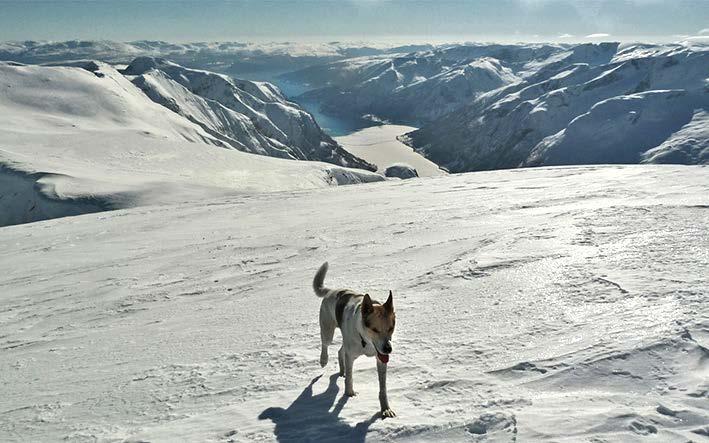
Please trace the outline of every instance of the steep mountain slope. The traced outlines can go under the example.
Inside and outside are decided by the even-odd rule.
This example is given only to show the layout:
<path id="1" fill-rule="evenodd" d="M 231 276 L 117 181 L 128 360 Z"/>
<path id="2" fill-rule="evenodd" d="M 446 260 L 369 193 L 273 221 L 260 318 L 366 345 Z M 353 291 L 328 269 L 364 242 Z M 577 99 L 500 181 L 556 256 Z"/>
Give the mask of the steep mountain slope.
<path id="1" fill-rule="evenodd" d="M 651 147 L 658 146 L 678 131 L 693 118 L 695 108 L 702 105 L 696 98 L 684 90 L 654 90 L 652 91 L 614 97 L 597 103 L 586 113 L 579 116 L 569 123 L 567 127 L 555 135 L 547 137 L 537 144 L 530 154 L 525 165 L 551 165 L 617 163 L 638 163 L 645 158 L 651 161 L 652 155 L 644 153 Z M 686 159 L 701 162 L 709 161 L 709 151 L 692 156 L 687 154 Z"/>
<path id="2" fill-rule="evenodd" d="M 438 441 L 445 442 L 703 442 L 709 430 L 709 236 L 709 183 L 705 167 L 638 165 L 615 167 L 565 167 L 485 172 L 339 188 L 240 196 L 92 214 L 0 229 L 0 441 L 290 442 Z M 357 359 L 354 369 L 355 398 L 343 397 L 344 385 L 334 360 L 323 369 L 319 364 L 318 298 L 312 293 L 311 278 L 324 260 L 330 263 L 327 285 L 365 291 L 378 298 L 393 289 L 397 320 L 388 372 L 389 399 L 398 417 L 379 419 L 374 359 Z"/>
<path id="3" fill-rule="evenodd" d="M 159 70 L 152 70 L 132 79 L 133 83 L 137 86 L 153 101 L 162 105 L 202 127 L 205 131 L 232 147 L 242 151 L 277 157 L 288 158 L 305 157 L 301 151 L 290 148 L 277 140 L 266 136 L 258 131 L 255 125 L 249 117 L 226 107 L 220 103 L 213 100 L 208 100 L 193 93 L 188 89 Z M 259 115 L 261 121 L 265 121 L 273 133 L 279 132 L 268 119 Z M 281 133 L 281 138 L 285 138 L 285 134 Z"/>
<path id="4" fill-rule="evenodd" d="M 702 110 L 694 112 L 692 120 L 658 146 L 647 151 L 643 155 L 643 163 L 663 163 L 686 164 L 706 164 L 709 157 L 709 112 Z"/>
<path id="5" fill-rule="evenodd" d="M 483 92 L 493 90 L 519 81 L 518 77 L 508 68 L 502 65 L 498 59 L 487 57 L 482 57 L 465 64 L 456 66 L 441 73 L 399 89 L 395 90 L 388 101 L 380 106 L 378 113 L 397 120 L 406 120 L 429 121 L 453 111 L 462 105 L 467 104 Z"/>
<path id="6" fill-rule="evenodd" d="M 408 136 L 409 143 L 435 162 L 453 171 L 462 171 L 516 167 L 523 165 L 598 163 L 636 163 L 642 161 L 671 161 L 682 156 L 656 157 L 649 153 L 691 121 L 696 113 L 700 115 L 709 108 L 709 47 L 688 47 L 675 45 L 660 47 L 639 45 L 622 48 L 606 62 L 593 55 L 594 62 L 577 63 L 579 59 L 589 59 L 589 54 L 572 58 L 575 62 L 567 65 L 568 60 L 545 64 L 518 83 L 483 95 L 471 103 L 426 125 Z M 695 152 L 677 161 L 701 163 L 709 162 L 706 151 L 686 144 L 682 150 Z"/>
<path id="7" fill-rule="evenodd" d="M 294 159 L 326 161 L 343 166 L 375 170 L 373 166 L 355 157 L 343 149 L 320 128 L 311 115 L 292 102 L 288 102 L 276 87 L 267 83 L 231 79 L 224 75 L 206 71 L 188 69 L 162 59 L 143 57 L 134 60 L 122 73 L 133 77 L 133 82 L 138 86 L 154 101 L 200 125 L 206 131 L 233 147 L 249 152 Z"/>
<path id="8" fill-rule="evenodd" d="M 0 226 L 80 213 L 245 192 L 273 191 L 382 180 L 381 176 L 361 170 L 343 168 L 328 164 L 275 159 L 243 153 L 233 149 L 225 138 L 154 102 L 124 76 L 109 65 L 93 62 L 78 62 L 71 66 L 27 66 L 0 62 L 0 158 Z"/>

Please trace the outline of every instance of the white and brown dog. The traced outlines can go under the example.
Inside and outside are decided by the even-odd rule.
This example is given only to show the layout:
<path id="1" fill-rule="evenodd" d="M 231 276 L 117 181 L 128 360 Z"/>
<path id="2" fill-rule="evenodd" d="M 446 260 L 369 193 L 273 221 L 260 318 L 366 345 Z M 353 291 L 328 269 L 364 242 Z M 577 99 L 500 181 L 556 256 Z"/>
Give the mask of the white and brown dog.
<path id="1" fill-rule="evenodd" d="M 376 356 L 377 369 L 379 382 L 379 397 L 382 417 L 396 416 L 389 406 L 386 389 L 386 377 L 387 365 L 392 348 L 391 340 L 395 325 L 395 317 L 392 291 L 384 305 L 372 300 L 368 294 L 360 294 L 347 289 L 328 289 L 324 287 L 324 279 L 328 269 L 327 261 L 318 270 L 313 281 L 313 287 L 316 295 L 322 298 L 319 317 L 322 346 L 320 363 L 323 368 L 328 362 L 328 347 L 332 342 L 336 326 L 340 328 L 343 342 L 338 354 L 340 376 L 345 376 L 345 396 L 356 396 L 353 386 L 353 361 L 363 354 L 370 357 Z"/>

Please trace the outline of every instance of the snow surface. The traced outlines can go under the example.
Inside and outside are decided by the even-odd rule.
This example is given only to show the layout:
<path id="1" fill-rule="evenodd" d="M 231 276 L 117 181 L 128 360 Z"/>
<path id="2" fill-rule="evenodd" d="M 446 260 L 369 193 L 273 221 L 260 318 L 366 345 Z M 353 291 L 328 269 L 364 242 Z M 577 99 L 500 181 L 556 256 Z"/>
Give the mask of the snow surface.
<path id="1" fill-rule="evenodd" d="M 385 125 L 366 128 L 345 136 L 335 137 L 336 141 L 352 154 L 378 166 L 377 172 L 382 173 L 390 166 L 397 163 L 405 163 L 414 168 L 420 176 L 432 176 L 446 174 L 437 165 L 416 152 L 411 148 L 398 140 L 397 137 L 417 129 L 412 127 L 400 125 Z"/>
<path id="2" fill-rule="evenodd" d="M 0 228 L 0 384 L 0 440 L 5 441 L 355 441 L 642 441 L 702 441 L 709 433 L 709 277 L 709 174 L 704 167 L 642 165 L 522 169 L 446 176 L 303 191 L 236 196 L 84 215 Z M 398 319 L 389 371 L 389 399 L 398 417 L 379 420 L 375 363 L 369 358 L 355 362 L 355 398 L 346 398 L 335 365 L 319 368 L 318 300 L 310 287 L 314 272 L 325 259 L 331 263 L 327 283 L 383 295 L 392 288 Z"/>

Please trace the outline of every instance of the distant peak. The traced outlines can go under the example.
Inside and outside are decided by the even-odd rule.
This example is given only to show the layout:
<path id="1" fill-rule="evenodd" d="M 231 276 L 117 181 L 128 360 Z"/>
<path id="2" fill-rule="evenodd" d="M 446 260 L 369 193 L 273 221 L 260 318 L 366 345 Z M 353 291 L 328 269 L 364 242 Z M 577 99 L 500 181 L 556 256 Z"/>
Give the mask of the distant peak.
<path id="1" fill-rule="evenodd" d="M 163 58 L 146 56 L 141 56 L 134 59 L 124 71 L 125 74 L 130 75 L 140 75 L 152 69 L 157 69 L 166 65 L 175 66 L 175 64 Z"/>

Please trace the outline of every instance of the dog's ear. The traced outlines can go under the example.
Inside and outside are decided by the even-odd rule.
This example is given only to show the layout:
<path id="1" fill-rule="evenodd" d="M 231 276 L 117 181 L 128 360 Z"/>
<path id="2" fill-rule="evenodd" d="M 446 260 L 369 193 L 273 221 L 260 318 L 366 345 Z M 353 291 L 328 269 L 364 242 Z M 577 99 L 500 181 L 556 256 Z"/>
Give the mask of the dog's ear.
<path id="1" fill-rule="evenodd" d="M 389 295 L 386 302 L 385 301 L 384 307 L 387 312 L 393 312 L 394 308 L 393 303 L 393 294 L 391 290 L 389 291 Z"/>
<path id="2" fill-rule="evenodd" d="M 365 317 L 369 314 L 374 310 L 372 301 L 369 295 L 370 294 L 365 294 L 363 299 L 362 306 L 362 313 Z"/>

